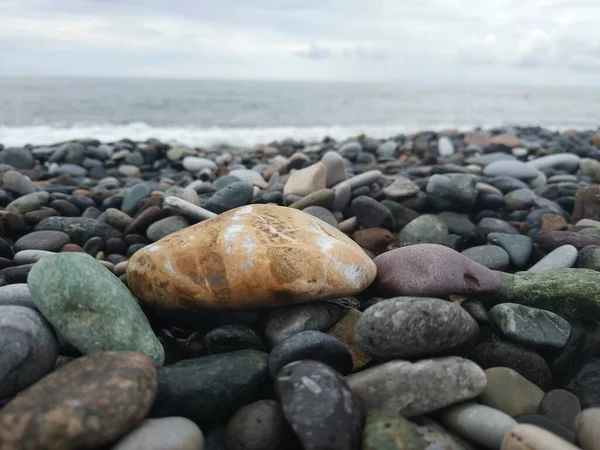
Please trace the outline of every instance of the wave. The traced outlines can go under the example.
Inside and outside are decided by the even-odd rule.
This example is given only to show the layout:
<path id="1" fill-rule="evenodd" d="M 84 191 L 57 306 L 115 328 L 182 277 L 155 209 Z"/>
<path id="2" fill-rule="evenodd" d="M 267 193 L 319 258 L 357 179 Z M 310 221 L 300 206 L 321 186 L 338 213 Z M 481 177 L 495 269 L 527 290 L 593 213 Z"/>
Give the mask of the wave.
<path id="1" fill-rule="evenodd" d="M 441 130 L 455 127 L 441 124 L 433 128 L 414 125 L 393 125 L 315 126 L 299 127 L 295 126 L 277 127 L 220 127 L 202 128 L 191 126 L 177 126 L 155 127 L 142 122 L 134 122 L 126 124 L 93 124 L 66 126 L 40 125 L 12 126 L 0 125 L 0 143 L 6 146 L 45 145 L 77 139 L 90 138 L 97 139 L 103 142 L 113 142 L 126 138 L 136 141 L 143 141 L 149 138 L 156 138 L 163 142 L 176 143 L 192 146 L 202 146 L 207 147 L 223 144 L 246 147 L 278 141 L 288 138 L 310 142 L 317 142 L 328 136 L 338 141 L 363 134 L 376 138 L 387 138 L 403 133 L 410 133 L 425 129 Z"/>
<path id="2" fill-rule="evenodd" d="M 376 138 L 388 138 L 401 134 L 413 133 L 425 130 L 457 129 L 461 131 L 468 131 L 477 127 L 488 128 L 500 125 L 496 124 L 487 125 L 477 124 L 467 127 L 457 127 L 451 124 L 439 124 L 435 126 L 421 125 L 362 125 L 344 126 L 340 125 L 322 126 L 246 127 L 215 127 L 205 128 L 190 126 L 171 126 L 159 127 L 140 122 L 133 122 L 125 124 L 83 124 L 68 126 L 42 125 L 9 126 L 0 124 L 0 144 L 6 146 L 45 145 L 72 140 L 88 138 L 97 139 L 103 142 L 113 142 L 126 138 L 136 141 L 144 141 L 150 138 L 155 138 L 167 143 L 203 147 L 209 147 L 223 144 L 242 147 L 250 147 L 290 138 L 307 142 L 317 142 L 328 136 L 337 140 L 343 140 L 363 134 Z M 558 131 L 570 128 L 582 128 L 575 126 L 563 126 L 559 127 L 546 127 Z"/>

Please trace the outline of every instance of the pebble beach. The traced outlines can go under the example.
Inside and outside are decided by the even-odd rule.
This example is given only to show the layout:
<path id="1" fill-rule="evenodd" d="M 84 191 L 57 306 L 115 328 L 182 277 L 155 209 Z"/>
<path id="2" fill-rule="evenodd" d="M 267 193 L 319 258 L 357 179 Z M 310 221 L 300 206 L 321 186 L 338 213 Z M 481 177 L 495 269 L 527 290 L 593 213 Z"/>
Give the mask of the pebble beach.
<path id="1" fill-rule="evenodd" d="M 95 139 L 0 148 L 0 450 L 105 449 L 124 450 L 548 450 L 600 450 L 600 129 L 555 131 L 537 127 L 505 127 L 488 129 L 429 131 L 377 139 L 363 135 L 342 141 L 326 137 L 313 143 L 287 139 L 250 147 L 193 147 L 156 140 L 103 142 Z"/>

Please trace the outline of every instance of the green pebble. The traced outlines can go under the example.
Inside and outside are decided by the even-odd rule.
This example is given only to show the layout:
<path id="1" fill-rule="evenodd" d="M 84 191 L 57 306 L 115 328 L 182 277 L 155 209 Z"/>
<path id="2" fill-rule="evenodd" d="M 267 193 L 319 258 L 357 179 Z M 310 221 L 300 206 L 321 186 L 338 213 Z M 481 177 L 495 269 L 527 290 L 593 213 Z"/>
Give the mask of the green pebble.
<path id="1" fill-rule="evenodd" d="M 363 450 L 424 450 L 424 444 L 414 425 L 403 417 L 392 411 L 379 411 L 368 416 L 366 422 L 363 439 Z"/>

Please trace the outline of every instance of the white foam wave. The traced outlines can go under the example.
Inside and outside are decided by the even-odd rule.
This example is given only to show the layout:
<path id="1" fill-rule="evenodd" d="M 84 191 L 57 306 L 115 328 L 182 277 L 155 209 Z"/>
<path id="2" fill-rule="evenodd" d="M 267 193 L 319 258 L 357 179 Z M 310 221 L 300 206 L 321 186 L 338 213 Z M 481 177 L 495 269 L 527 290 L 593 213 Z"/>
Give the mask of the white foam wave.
<path id="1" fill-rule="evenodd" d="M 252 146 L 290 138 L 307 141 L 320 141 L 326 136 L 341 140 L 362 134 L 377 138 L 386 138 L 402 133 L 414 132 L 425 129 L 438 129 L 453 128 L 449 125 L 441 125 L 431 128 L 414 125 L 382 125 L 378 126 L 368 125 L 345 126 L 285 127 L 229 128 L 223 127 L 201 128 L 190 126 L 156 127 L 140 122 L 121 125 L 109 124 L 95 124 L 66 127 L 45 125 L 19 126 L 8 126 L 0 125 L 0 142 L 6 146 L 21 146 L 26 144 L 41 145 L 56 143 L 75 139 L 92 138 L 105 142 L 111 142 L 126 138 L 136 141 L 143 141 L 152 137 L 164 142 L 177 143 L 193 146 L 210 146 L 220 144 L 227 144 L 237 146 Z"/>

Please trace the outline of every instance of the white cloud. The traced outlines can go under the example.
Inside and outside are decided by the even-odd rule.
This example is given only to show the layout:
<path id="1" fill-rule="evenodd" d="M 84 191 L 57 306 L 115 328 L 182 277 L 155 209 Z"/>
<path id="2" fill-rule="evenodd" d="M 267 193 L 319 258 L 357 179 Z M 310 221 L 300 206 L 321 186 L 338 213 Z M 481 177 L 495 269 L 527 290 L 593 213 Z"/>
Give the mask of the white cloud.
<path id="1" fill-rule="evenodd" d="M 460 48 L 458 54 L 458 59 L 469 63 L 480 64 L 490 64 L 498 61 L 498 40 L 495 34 L 488 34 L 482 38 L 475 36 L 470 36 Z"/>
<path id="2" fill-rule="evenodd" d="M 516 50 L 516 63 L 526 67 L 533 67 L 548 64 L 553 61 L 555 56 L 554 43 L 550 36 L 540 29 L 535 29 L 528 33 L 517 43 Z"/>

